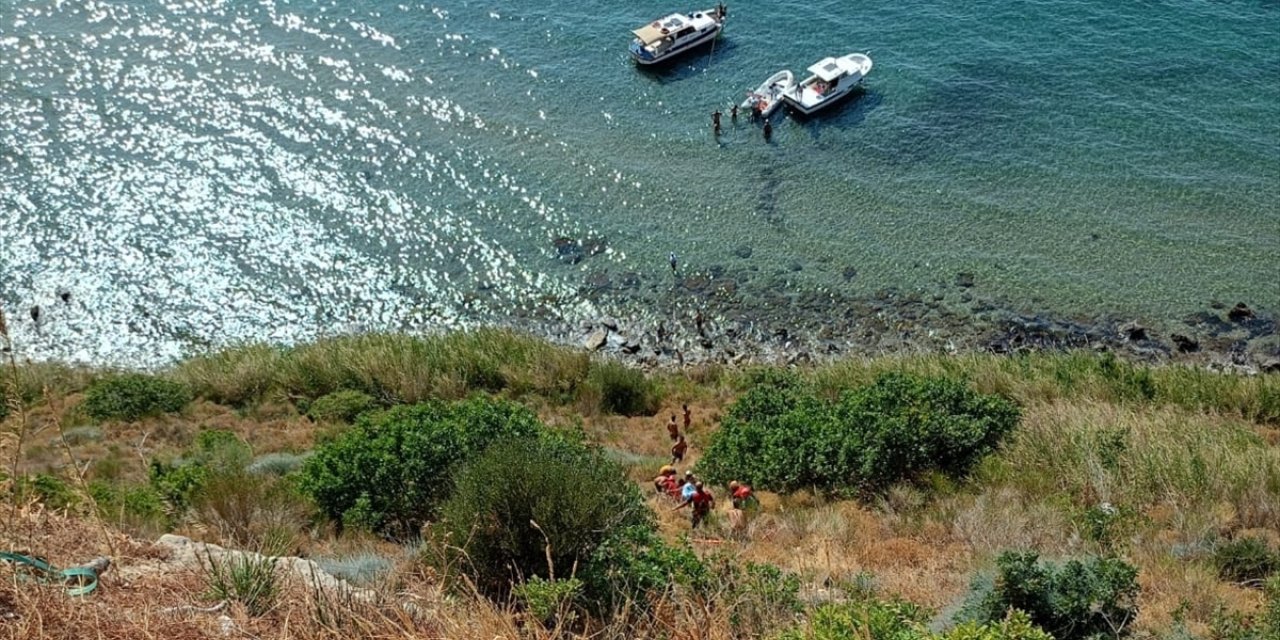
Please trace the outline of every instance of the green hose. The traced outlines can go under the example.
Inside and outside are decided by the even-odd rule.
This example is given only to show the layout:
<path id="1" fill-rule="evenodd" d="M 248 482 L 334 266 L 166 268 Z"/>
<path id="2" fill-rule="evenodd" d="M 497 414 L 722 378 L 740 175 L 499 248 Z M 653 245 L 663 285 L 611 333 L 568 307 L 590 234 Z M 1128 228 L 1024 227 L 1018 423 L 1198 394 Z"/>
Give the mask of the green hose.
<path id="1" fill-rule="evenodd" d="M 0 561 L 5 561 L 20 565 L 32 567 L 37 575 L 34 579 L 39 582 L 59 582 L 65 585 L 68 595 L 75 596 L 82 596 L 87 595 L 96 590 L 98 583 L 98 574 L 94 569 L 87 567 L 77 567 L 59 570 L 42 559 L 10 552 L 0 552 Z"/>

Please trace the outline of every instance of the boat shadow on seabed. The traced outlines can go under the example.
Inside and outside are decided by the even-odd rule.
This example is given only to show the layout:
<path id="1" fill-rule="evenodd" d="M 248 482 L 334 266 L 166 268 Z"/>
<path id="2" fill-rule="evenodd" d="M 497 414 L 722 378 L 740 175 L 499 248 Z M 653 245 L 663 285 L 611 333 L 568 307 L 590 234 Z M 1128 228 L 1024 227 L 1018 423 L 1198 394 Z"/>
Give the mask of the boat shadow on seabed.
<path id="1" fill-rule="evenodd" d="M 820 141 L 823 129 L 833 126 L 841 130 L 856 127 L 862 124 L 869 113 L 883 103 L 884 96 L 877 91 L 864 87 L 859 88 L 840 98 L 838 104 L 833 104 L 819 112 L 807 116 L 793 109 L 787 108 L 787 118 L 803 129 L 814 141 Z"/>

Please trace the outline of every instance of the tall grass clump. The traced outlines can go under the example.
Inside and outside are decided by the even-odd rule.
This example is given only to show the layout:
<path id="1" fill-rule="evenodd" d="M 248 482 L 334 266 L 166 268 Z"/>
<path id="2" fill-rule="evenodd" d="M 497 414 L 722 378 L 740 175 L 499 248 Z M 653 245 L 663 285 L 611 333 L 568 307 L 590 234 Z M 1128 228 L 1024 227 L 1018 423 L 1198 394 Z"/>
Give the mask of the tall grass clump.
<path id="1" fill-rule="evenodd" d="M 935 470 L 955 477 L 965 475 L 978 460 L 994 450 L 1019 421 L 1018 408 L 1000 397 L 975 393 L 961 383 L 945 378 L 924 378 L 902 374 L 884 374 L 870 384 L 843 392 L 835 401 L 818 395 L 811 385 L 787 376 L 761 381 L 732 406 L 698 467 L 711 481 L 726 482 L 734 478 L 779 492 L 811 487 L 833 492 L 878 491 L 899 480 Z"/>
<path id="2" fill-rule="evenodd" d="M 1078 350 L 1065 353 L 1031 353 L 1014 356 L 988 354 L 942 355 L 917 355 L 868 359 L 851 358 L 817 368 L 811 375 L 816 389 L 832 398 L 845 389 L 870 382 L 883 373 L 900 372 L 915 375 L 966 379 L 978 392 L 1002 395 L 1022 404 L 1063 400 L 1083 400 L 1144 405 L 1175 405 L 1192 411 L 1234 416 L 1261 423 L 1276 424 L 1280 419 L 1280 376 L 1273 374 L 1251 376 L 1211 371 L 1205 368 L 1179 365 L 1155 366 L 1127 362 L 1111 354 Z"/>
<path id="3" fill-rule="evenodd" d="M 179 363 L 172 372 L 174 378 L 187 384 L 196 395 L 213 402 L 229 406 L 246 406 L 279 389 L 279 378 L 281 366 L 287 350 L 275 346 L 264 344 L 248 344 L 188 358 Z"/>
<path id="4" fill-rule="evenodd" d="M 1235 419 L 1190 414 L 1175 408 L 1144 409 L 1123 405 L 1081 402 L 1057 402 L 1028 408 L 1023 425 L 999 457 L 1005 481 L 1023 486 L 1032 492 L 1054 491 L 1072 500 L 1081 509 L 1103 502 L 1140 511 L 1159 504 L 1173 504 L 1192 511 L 1220 503 L 1233 504 L 1241 526 L 1280 529 L 1280 451 L 1266 443 L 1253 429 Z"/>
<path id="5" fill-rule="evenodd" d="M 545 340 L 505 329 L 482 329 L 429 336 L 413 336 L 402 334 L 364 334 L 336 337 L 288 348 L 255 345 L 240 347 L 184 361 L 173 374 L 191 385 L 198 395 L 220 403 L 243 406 L 270 396 L 315 399 L 344 389 L 366 393 L 382 404 L 415 403 L 433 399 L 458 400 L 478 391 L 505 392 L 513 395 L 538 394 L 557 404 L 572 401 L 592 365 L 588 353 L 554 345 Z"/>
<path id="6" fill-rule="evenodd" d="M 277 606 L 282 588 L 276 572 L 276 559 L 254 553 L 230 553 L 216 558 L 207 551 L 200 563 L 204 571 L 209 599 L 239 603 L 243 605 L 247 614 L 254 617 L 262 616 Z"/>
<path id="7" fill-rule="evenodd" d="M 588 376 L 585 387 L 596 400 L 599 408 L 609 413 L 631 416 L 652 416 L 658 411 L 661 398 L 656 386 L 643 372 L 612 360 L 603 360 L 593 363 Z"/>
<path id="8" fill-rule="evenodd" d="M 361 416 L 355 424 L 332 441 L 319 445 L 300 470 L 299 487 L 312 497 L 323 513 L 336 522 L 402 537 L 415 536 L 453 487 L 452 473 L 495 441 L 539 436 L 545 428 L 530 410 L 512 402 L 479 396 L 450 405 L 439 401 L 398 407 Z"/>
<path id="9" fill-rule="evenodd" d="M 88 387 L 82 409 L 89 416 L 98 420 L 119 420 L 129 422 L 156 415 L 180 412 L 191 400 L 191 392 L 185 384 L 157 376 L 142 374 L 121 374 L 98 380 Z"/>

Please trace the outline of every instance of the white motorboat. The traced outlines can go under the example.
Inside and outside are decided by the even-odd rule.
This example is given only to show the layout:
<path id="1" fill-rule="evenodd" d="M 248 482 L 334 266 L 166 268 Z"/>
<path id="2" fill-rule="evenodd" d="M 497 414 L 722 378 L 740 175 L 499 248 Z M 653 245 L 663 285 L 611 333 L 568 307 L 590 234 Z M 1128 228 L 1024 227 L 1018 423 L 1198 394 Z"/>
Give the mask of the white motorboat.
<path id="1" fill-rule="evenodd" d="M 767 79 L 754 91 L 750 92 L 740 106 L 744 109 L 749 109 L 763 118 L 767 118 L 783 103 L 782 96 L 794 89 L 795 81 L 793 73 L 788 70 L 782 70 L 772 75 Z"/>
<path id="2" fill-rule="evenodd" d="M 673 13 L 631 32 L 636 36 L 630 47 L 630 51 L 637 64 L 650 65 L 659 63 L 713 41 L 722 30 L 727 13 L 726 7 L 722 3 L 713 9 L 693 12 L 689 14 Z"/>
<path id="3" fill-rule="evenodd" d="M 872 60 L 867 55 L 854 53 L 839 58 L 829 57 L 821 60 L 808 68 L 809 76 L 784 95 L 786 102 L 795 109 L 804 114 L 811 114 L 838 101 L 856 88 L 872 67 Z"/>

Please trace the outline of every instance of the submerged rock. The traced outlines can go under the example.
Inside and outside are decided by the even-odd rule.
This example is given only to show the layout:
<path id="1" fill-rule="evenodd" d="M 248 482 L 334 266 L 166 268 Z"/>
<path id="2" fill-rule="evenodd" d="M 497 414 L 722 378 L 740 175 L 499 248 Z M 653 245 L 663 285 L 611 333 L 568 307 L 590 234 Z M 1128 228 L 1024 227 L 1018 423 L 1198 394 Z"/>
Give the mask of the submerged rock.
<path id="1" fill-rule="evenodd" d="M 1227 314 L 1228 318 L 1233 321 L 1238 323 L 1255 317 L 1255 312 L 1244 303 L 1240 302 L 1235 305 Z"/>
<path id="2" fill-rule="evenodd" d="M 1198 352 L 1201 347 L 1198 341 L 1190 337 L 1179 334 L 1172 334 L 1171 339 L 1179 352 L 1184 353 L 1191 353 Z"/>
<path id="3" fill-rule="evenodd" d="M 975 277 L 973 273 L 967 272 L 961 272 L 956 275 L 955 284 L 960 287 L 965 288 L 969 288 L 975 286 Z"/>
<path id="4" fill-rule="evenodd" d="M 753 249 L 749 246 L 745 245 L 741 245 L 734 249 L 734 253 L 738 258 L 745 259 L 749 259 L 753 253 Z"/>

